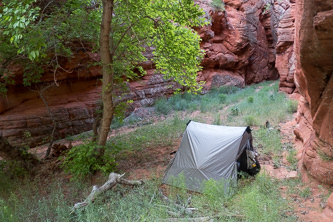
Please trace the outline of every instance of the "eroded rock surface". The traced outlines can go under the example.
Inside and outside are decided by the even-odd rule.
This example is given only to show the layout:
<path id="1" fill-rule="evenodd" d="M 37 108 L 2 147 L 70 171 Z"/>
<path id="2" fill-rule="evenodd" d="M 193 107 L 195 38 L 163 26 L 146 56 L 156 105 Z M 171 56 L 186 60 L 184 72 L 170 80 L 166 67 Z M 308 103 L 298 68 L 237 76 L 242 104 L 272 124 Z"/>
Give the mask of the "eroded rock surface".
<path id="1" fill-rule="evenodd" d="M 218 87 L 222 85 L 235 85 L 241 87 L 245 85 L 278 78 L 280 69 L 275 60 L 275 44 L 280 42 L 280 48 L 291 49 L 290 39 L 278 35 L 281 28 L 289 29 L 289 16 L 281 17 L 291 8 L 287 0 L 271 1 L 274 7 L 266 8 L 267 0 L 225 0 L 225 11 L 217 11 L 210 6 L 210 1 L 197 0 L 196 2 L 203 8 L 211 22 L 208 26 L 196 29 L 202 38 L 201 47 L 207 54 L 202 62 L 203 70 L 198 73 L 198 81 L 206 81 L 203 93 L 212 87 Z M 58 138 L 92 129 L 95 106 L 100 96 L 100 68 L 95 66 L 87 66 L 92 62 L 99 61 L 98 54 L 90 53 L 79 49 L 77 54 L 71 60 L 61 59 L 60 63 L 61 67 L 55 73 L 47 68 L 41 80 L 45 83 L 42 88 L 55 81 L 60 86 L 53 86 L 46 90 L 44 96 L 56 118 L 58 125 L 56 136 Z M 53 124 L 42 101 L 34 90 L 23 87 L 19 77 L 23 72 L 21 67 L 13 67 L 16 77 L 17 85 L 10 88 L 7 97 L 0 99 L 0 132 L 14 145 L 27 145 L 34 146 L 42 142 L 46 142 L 53 128 Z M 155 99 L 164 95 L 170 95 L 177 86 L 169 80 L 164 80 L 160 74 L 154 74 L 155 66 L 150 60 L 141 65 L 147 70 L 147 75 L 138 81 L 127 84 L 129 91 L 123 98 L 134 100 L 130 110 L 132 111 L 141 106 L 152 105 Z M 286 83 L 293 82 L 292 78 L 289 73 L 285 75 Z M 144 55 L 148 58 L 153 57 L 148 47 Z M 281 19 L 285 20 L 286 25 L 278 25 Z M 289 55 L 281 60 L 288 61 Z"/>
<path id="2" fill-rule="evenodd" d="M 275 40 L 273 39 L 272 32 L 273 27 L 270 21 L 271 16 L 269 12 L 265 12 L 265 2 L 260 0 L 238 1 L 225 0 L 225 11 L 221 12 L 209 7 L 210 1 L 197 1 L 209 16 L 211 20 L 211 24 L 197 30 L 202 40 L 201 47 L 206 53 L 202 63 L 203 71 L 198 74 L 199 80 L 205 81 L 208 88 L 225 84 L 225 81 L 220 81 L 220 79 L 231 79 L 230 84 L 240 86 L 278 78 L 278 73 L 275 67 Z"/>
<path id="3" fill-rule="evenodd" d="M 276 34 L 277 38 L 276 49 L 276 59 L 275 66 L 279 73 L 280 77 L 280 81 L 279 86 L 280 90 L 289 93 L 293 93 L 296 87 L 294 83 L 294 77 L 296 66 L 296 56 L 294 48 L 295 24 L 295 5 L 294 1 L 285 0 L 281 1 L 277 1 L 274 5 L 275 14 L 280 16 Z"/>
<path id="4" fill-rule="evenodd" d="M 304 150 L 302 158 L 304 166 L 311 175 L 320 181 L 329 184 L 333 184 L 333 84 L 333 1 L 329 0 L 296 0 L 296 34 L 295 47 L 297 64 L 296 68 L 295 81 L 298 90 L 303 97 L 299 104 L 297 120 L 298 124 L 295 130 L 295 134 L 303 143 Z"/>

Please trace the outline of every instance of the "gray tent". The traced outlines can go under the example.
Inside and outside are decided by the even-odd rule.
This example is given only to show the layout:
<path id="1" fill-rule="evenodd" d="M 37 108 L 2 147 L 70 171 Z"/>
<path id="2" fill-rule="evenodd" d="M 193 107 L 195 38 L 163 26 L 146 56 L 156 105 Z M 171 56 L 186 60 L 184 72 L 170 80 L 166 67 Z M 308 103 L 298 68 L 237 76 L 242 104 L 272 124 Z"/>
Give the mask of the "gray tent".
<path id="1" fill-rule="evenodd" d="M 255 157 L 252 158 L 253 162 L 247 160 L 247 154 L 246 150 L 253 152 L 251 131 L 249 127 L 235 127 L 212 125 L 190 121 L 187 126 L 182 138 L 182 139 L 179 149 L 167 168 L 162 182 L 167 184 L 174 185 L 172 179 L 184 174 L 186 187 L 190 190 L 201 191 L 203 182 L 209 179 L 219 180 L 224 179 L 235 181 L 237 180 L 237 172 L 240 168 L 240 164 L 246 165 L 243 169 L 252 168 L 253 164 Z M 241 156 L 245 156 L 245 162 L 241 160 Z M 249 163 L 251 166 L 247 167 Z"/>

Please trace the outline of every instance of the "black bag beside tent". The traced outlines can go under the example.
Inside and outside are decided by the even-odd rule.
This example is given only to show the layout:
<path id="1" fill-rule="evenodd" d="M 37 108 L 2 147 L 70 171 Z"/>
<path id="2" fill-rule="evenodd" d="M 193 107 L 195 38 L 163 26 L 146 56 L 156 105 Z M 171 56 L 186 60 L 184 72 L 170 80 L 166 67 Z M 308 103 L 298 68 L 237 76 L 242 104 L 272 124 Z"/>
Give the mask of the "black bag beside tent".
<path id="1" fill-rule="evenodd" d="M 260 172 L 261 167 L 259 162 L 257 158 L 258 155 L 254 149 L 252 143 L 252 136 L 251 138 L 245 149 L 243 150 L 241 154 L 237 159 L 237 171 L 239 172 L 243 172 L 248 174 L 251 176 L 253 176 Z M 248 126 L 247 130 L 250 132 L 251 132 L 250 128 Z"/>
<path id="2" fill-rule="evenodd" d="M 173 185 L 170 179 L 183 175 L 185 179 L 185 184 L 188 189 L 201 192 L 202 188 L 203 182 L 210 179 L 219 180 L 226 179 L 224 180 L 236 181 L 238 172 L 243 171 L 251 175 L 257 174 L 260 170 L 260 165 L 256 158 L 256 154 L 252 145 L 252 135 L 249 127 L 236 127 L 222 126 L 206 124 L 190 121 L 185 129 L 179 149 L 167 168 L 162 183 Z"/>

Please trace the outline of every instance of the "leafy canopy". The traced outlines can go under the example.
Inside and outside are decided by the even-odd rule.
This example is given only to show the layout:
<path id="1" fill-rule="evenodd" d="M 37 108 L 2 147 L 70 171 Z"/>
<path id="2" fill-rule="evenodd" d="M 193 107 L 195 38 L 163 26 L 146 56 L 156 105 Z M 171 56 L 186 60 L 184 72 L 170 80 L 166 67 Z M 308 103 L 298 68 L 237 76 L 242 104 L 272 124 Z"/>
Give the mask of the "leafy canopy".
<path id="1" fill-rule="evenodd" d="M 189 87 L 193 90 L 199 90 L 196 80 L 196 74 L 200 69 L 199 65 L 201 61 L 202 55 L 199 44 L 200 39 L 196 32 L 189 27 L 199 26 L 204 24 L 203 11 L 191 0 L 159 0 L 157 1 L 143 0 L 136 1 L 126 0 L 114 1 L 114 9 L 111 27 L 111 52 L 113 63 L 114 73 L 116 81 L 125 74 L 128 79 L 135 79 L 137 75 L 145 72 L 136 65 L 147 60 L 145 56 L 152 51 L 153 56 L 152 60 L 156 65 L 157 70 L 167 78 L 172 78 L 177 82 L 184 86 Z"/>
<path id="2" fill-rule="evenodd" d="M 7 91 L 6 86 L 14 83 L 12 74 L 8 68 L 12 65 L 18 64 L 25 68 L 22 81 L 24 86 L 29 86 L 33 83 L 37 83 L 44 72 L 45 68 L 56 69 L 60 67 L 59 62 L 60 58 L 67 57 L 71 57 L 79 46 L 84 48 L 87 44 L 98 47 L 99 25 L 101 14 L 98 8 L 88 9 L 92 6 L 91 1 L 85 0 L 66 0 L 68 1 L 52 0 L 45 1 L 37 0 L 3 0 L 0 10 L 0 93 L 5 95 Z"/>
<path id="3" fill-rule="evenodd" d="M 172 78 L 182 85 L 198 90 L 199 88 L 196 82 L 196 72 L 200 69 L 199 65 L 202 55 L 199 45 L 199 37 L 190 27 L 204 25 L 203 11 L 190 0 L 158 0 L 154 1 L 146 0 L 115 0 L 111 31 L 110 48 L 113 60 L 113 65 L 116 83 L 120 83 L 125 79 L 135 79 L 139 75 L 144 74 L 143 69 L 136 65 L 147 60 L 146 55 L 153 51 L 153 60 L 156 65 L 157 70 L 168 78 Z M 36 0 L 3 0 L 0 12 L 0 74 L 4 80 L 0 84 L 1 93 L 6 93 L 6 85 L 14 83 L 6 73 L 8 65 L 14 62 L 30 67 L 26 69 L 23 82 L 26 86 L 38 82 L 43 72 L 42 68 L 48 67 L 55 69 L 59 68 L 59 58 L 73 56 L 78 44 L 90 46 L 89 50 L 96 50 L 99 46 L 99 35 L 102 7 L 101 0 L 69 0 L 65 1 L 55 0 L 44 1 Z"/>

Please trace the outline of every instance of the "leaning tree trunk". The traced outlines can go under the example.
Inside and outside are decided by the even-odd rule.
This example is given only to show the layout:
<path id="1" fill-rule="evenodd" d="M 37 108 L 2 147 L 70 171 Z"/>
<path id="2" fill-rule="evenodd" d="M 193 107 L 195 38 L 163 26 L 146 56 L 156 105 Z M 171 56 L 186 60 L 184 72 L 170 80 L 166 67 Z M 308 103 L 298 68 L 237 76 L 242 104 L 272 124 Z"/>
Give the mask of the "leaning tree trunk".
<path id="1" fill-rule="evenodd" d="M 0 157 L 4 159 L 4 160 L 8 160 L 17 161 L 21 166 L 26 168 L 26 170 L 40 162 L 39 161 L 38 158 L 32 154 L 27 152 L 25 149 L 11 146 L 7 140 L 0 135 Z"/>
<path id="2" fill-rule="evenodd" d="M 110 50 L 110 35 L 112 18 L 113 6 L 114 0 L 103 0 L 103 10 L 101 26 L 100 37 L 100 50 L 102 65 L 102 73 L 103 75 L 102 92 L 103 114 L 101 122 L 99 138 L 98 139 L 98 145 L 105 146 L 108 134 L 109 133 L 114 111 L 114 107 L 112 95 L 113 89 L 113 77 L 112 56 Z M 103 155 L 105 149 L 101 148 L 99 154 L 99 155 Z"/>

